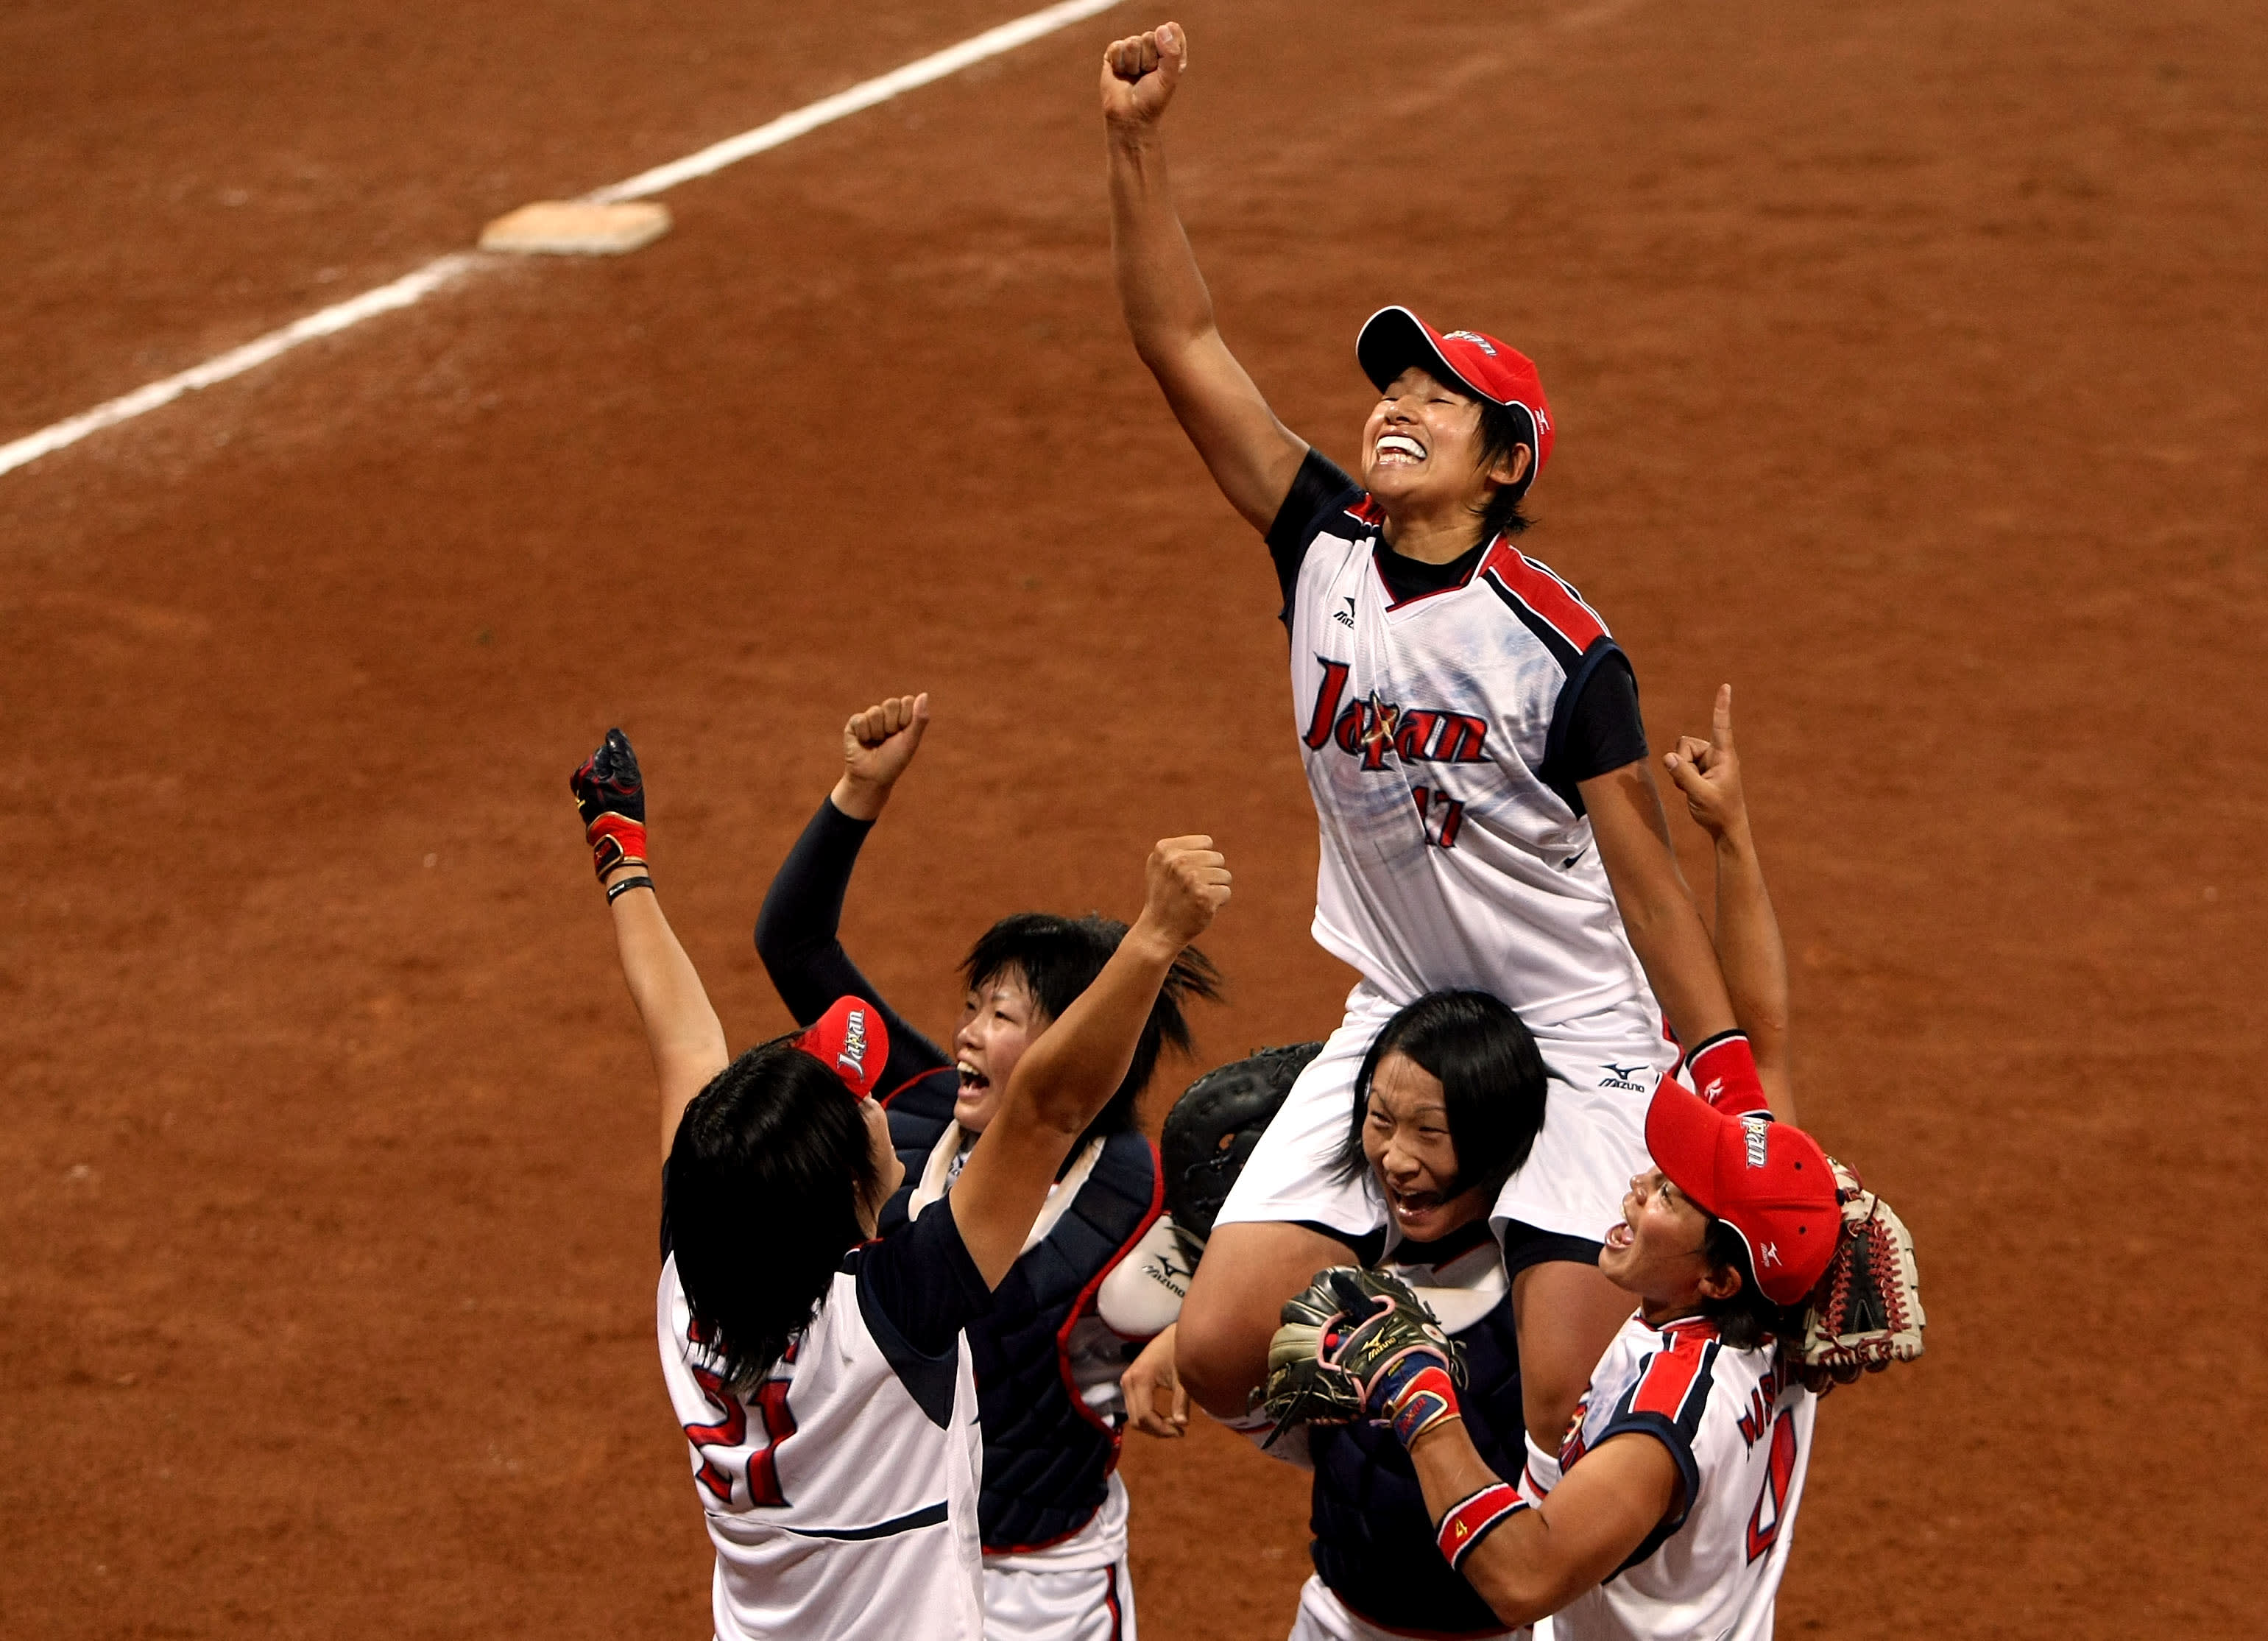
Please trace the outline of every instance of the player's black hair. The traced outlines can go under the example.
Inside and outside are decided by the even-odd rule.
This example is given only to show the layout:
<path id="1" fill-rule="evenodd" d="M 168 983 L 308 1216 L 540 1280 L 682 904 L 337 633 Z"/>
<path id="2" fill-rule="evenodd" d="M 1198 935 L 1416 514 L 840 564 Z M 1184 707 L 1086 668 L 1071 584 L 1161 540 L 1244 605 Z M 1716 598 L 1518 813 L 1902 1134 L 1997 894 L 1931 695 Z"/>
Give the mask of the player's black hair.
<path id="1" fill-rule="evenodd" d="M 663 1255 L 675 1255 L 679 1277 L 701 1338 L 722 1358 L 722 1378 L 736 1391 L 753 1387 L 782 1356 L 793 1335 L 812 1321 L 848 1250 L 864 1240 L 859 1203 L 880 1206 L 880 1176 L 859 1104 L 830 1068 L 782 1037 L 751 1049 L 718 1074 L 685 1109 L 665 1165 L 661 1239 Z"/>
<path id="2" fill-rule="evenodd" d="M 1022 912 L 1003 918 L 979 938 L 961 966 L 966 984 L 975 990 L 1012 972 L 1020 977 L 1042 1018 L 1034 1022 L 1035 1028 L 1061 1017 L 1098 976 L 1128 931 L 1126 924 L 1096 914 L 1076 918 L 1040 912 Z M 1065 1168 L 1095 1137 L 1132 1130 L 1138 1123 L 1138 1102 L 1166 1045 L 1188 1053 L 1193 1043 L 1183 1005 L 1195 999 L 1219 1000 L 1219 975 L 1211 960 L 1192 946 L 1175 959 L 1151 1010 L 1124 1079 L 1065 1158 Z"/>
<path id="3" fill-rule="evenodd" d="M 1538 437 L 1528 410 L 1524 407 L 1498 405 L 1485 399 L 1476 401 L 1480 412 L 1479 430 L 1482 446 L 1479 465 L 1484 470 L 1510 457 L 1516 447 L 1524 445 L 1529 448 L 1528 470 L 1517 483 L 1497 487 L 1481 514 L 1479 541 L 1484 545 L 1501 535 L 1517 537 L 1533 523 L 1523 512 L 1521 504 L 1536 475 L 1541 453 Z"/>
<path id="4" fill-rule="evenodd" d="M 1511 1008 L 1493 995 L 1469 990 L 1431 992 L 1394 1013 L 1373 1040 L 1355 1078 L 1352 1120 L 1339 1157 L 1339 1176 L 1349 1181 L 1363 1177 L 1371 1168 L 1362 1144 L 1373 1079 L 1386 1054 L 1399 1051 L 1440 1081 L 1459 1174 L 1447 1196 L 1480 1185 L 1493 1193 L 1526 1161 L 1543 1122 L 1548 1074 L 1531 1034 Z"/>
<path id="5" fill-rule="evenodd" d="M 1723 1343 L 1737 1350 L 1754 1350 L 1768 1337 L 1800 1343 L 1803 1336 L 1805 1306 L 1785 1306 L 1771 1301 L 1756 1284 L 1746 1240 L 1728 1221 L 1710 1215 L 1701 1253 L 1714 1265 L 1730 1267 L 1740 1277 L 1740 1288 L 1728 1298 L 1703 1300 L 1700 1314 L 1715 1322 Z"/>

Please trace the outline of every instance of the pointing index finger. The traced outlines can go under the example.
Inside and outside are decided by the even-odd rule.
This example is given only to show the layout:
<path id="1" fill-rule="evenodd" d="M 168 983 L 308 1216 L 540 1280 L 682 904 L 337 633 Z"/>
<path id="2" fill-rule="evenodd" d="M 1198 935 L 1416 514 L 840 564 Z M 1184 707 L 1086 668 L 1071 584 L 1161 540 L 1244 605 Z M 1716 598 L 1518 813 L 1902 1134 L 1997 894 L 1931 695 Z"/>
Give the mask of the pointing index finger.
<path id="1" fill-rule="evenodd" d="M 1712 741 L 1718 747 L 1727 751 L 1734 750 L 1734 736 L 1732 718 L 1732 687 L 1729 682 L 1720 685 L 1712 710 Z"/>

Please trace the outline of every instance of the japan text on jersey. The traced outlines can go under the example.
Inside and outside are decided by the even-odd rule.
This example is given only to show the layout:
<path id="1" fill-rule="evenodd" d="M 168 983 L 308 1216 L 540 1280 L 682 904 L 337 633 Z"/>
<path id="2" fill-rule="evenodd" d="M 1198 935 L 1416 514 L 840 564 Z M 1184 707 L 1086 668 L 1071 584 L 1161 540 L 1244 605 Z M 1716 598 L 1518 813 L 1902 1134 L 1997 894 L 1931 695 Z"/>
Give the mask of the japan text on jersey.
<path id="1" fill-rule="evenodd" d="M 1398 1004 L 1442 987 L 1479 987 L 1499 994 L 1538 1029 L 1601 1011 L 1647 992 L 1572 785 L 1556 770 L 1572 704 L 1594 668 L 1620 656 L 1603 622 L 1562 578 L 1498 539 L 1462 582 L 1397 600 L 1377 563 L 1380 517 L 1371 498 L 1351 490 L 1314 517 L 1290 587 L 1291 672 L 1297 731 L 1322 839 L 1314 936 Z"/>

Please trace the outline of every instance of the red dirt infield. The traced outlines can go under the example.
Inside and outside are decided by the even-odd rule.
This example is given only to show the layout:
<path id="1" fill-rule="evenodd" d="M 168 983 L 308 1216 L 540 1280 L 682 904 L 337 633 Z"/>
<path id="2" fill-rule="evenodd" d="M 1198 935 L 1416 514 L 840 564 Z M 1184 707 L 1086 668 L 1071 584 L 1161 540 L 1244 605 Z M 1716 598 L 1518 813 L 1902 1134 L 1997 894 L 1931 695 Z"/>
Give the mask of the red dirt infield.
<path id="1" fill-rule="evenodd" d="M 1209 829 L 1239 874 L 1209 946 L 1233 994 L 1199 1023 L 1206 1063 L 1327 1030 L 1349 977 L 1306 938 L 1314 858 L 1265 554 L 1214 493 L 1128 347 L 1109 288 L 1094 63 L 1111 34 L 1163 18 L 1126 7 L 670 195 L 676 231 L 619 263 L 517 263 L 0 479 L 11 912 L 0 928 L 6 1100 L 0 1132 L 0 1632 L 22 1637 L 697 1635 L 711 1564 L 652 1355 L 655 1163 L 648 1069 L 564 791 L 565 771 L 619 721 L 651 773 L 657 879 L 738 1047 L 784 1024 L 747 939 L 767 874 L 830 780 L 843 717 L 886 690 L 931 689 L 937 721 L 852 892 L 849 946 L 917 1021 L 949 1021 L 954 959 L 991 917 L 1022 906 L 1129 911 L 1151 839 Z M 1903 0 L 1872 8 L 1561 0 L 1452 9 L 1200 3 L 1170 136 L 1182 201 L 1230 340 L 1291 424 L 1344 460 L 1367 404 L 1351 338 L 1383 301 L 1500 334 L 1538 358 L 1560 427 L 1526 547 L 1582 588 L 1635 657 L 1658 747 L 1733 681 L 1761 838 L 1793 955 L 1805 1119 L 1915 1230 L 1933 1323 L 1926 1361 L 1830 1399 L 1779 1623 L 1785 1634 L 2073 1637 L 2250 1633 L 2248 1557 L 2268 1505 L 2250 1421 L 2268 1380 L 2235 1325 L 2268 1272 L 2247 1208 L 2263 1154 L 2249 1047 L 2263 1028 L 2262 629 L 2268 614 L 2268 18 L 2223 5 Z M 0 185 L 0 440 L 18 436 L 470 241 L 488 215 L 623 177 L 1005 19 L 1010 5 L 461 7 L 228 0 L 184 14 L 107 1 L 0 18 L 17 164 Z M 1128 1442 L 1139 1617 L 1153 1641 L 1280 1637 L 1307 1567 L 1301 1480 L 1208 1428 L 1177 1446 Z"/>

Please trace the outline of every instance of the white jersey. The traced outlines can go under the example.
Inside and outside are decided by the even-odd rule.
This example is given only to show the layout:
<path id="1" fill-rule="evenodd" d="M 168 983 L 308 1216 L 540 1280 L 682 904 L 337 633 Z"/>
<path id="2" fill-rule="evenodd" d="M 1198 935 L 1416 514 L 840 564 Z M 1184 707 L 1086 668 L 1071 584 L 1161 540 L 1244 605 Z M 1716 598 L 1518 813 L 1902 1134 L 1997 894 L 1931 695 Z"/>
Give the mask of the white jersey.
<path id="1" fill-rule="evenodd" d="M 1691 1637 L 1768 1641 L 1811 1451 L 1816 1400 L 1786 1368 L 1776 1343 L 1745 1351 L 1725 1346 L 1707 1320 L 1690 1317 L 1654 1328 L 1635 1315 L 1617 1335 L 1599 1365 L 1559 1457 L 1564 1473 L 1604 1440 L 1634 1431 L 1659 1440 L 1670 1453 L 1683 1477 L 1683 1509 L 1662 1523 L 1620 1571 L 1554 1615 L 1556 1641 L 1685 1641 Z"/>
<path id="2" fill-rule="evenodd" d="M 1382 516 L 1373 501 L 1327 462 L 1311 454 L 1269 536 L 1286 591 L 1292 700 L 1322 842 L 1314 935 L 1320 945 L 1354 967 L 1396 1007 L 1433 989 L 1475 988 L 1498 994 L 1536 1032 L 1649 994 L 1584 817 L 1570 803 L 1574 780 L 1603 770 L 1565 768 L 1571 707 L 1601 665 L 1625 666 L 1602 621 L 1565 581 L 1498 537 L 1461 583 L 1396 601 L 1374 560 Z"/>
<path id="3" fill-rule="evenodd" d="M 718 1641 L 791 1637 L 796 1641 L 983 1641 L 983 1620 L 977 1507 L 981 1453 L 975 1389 L 965 1343 L 956 1336 L 950 1356 L 924 1358 L 909 1350 L 886 1318 L 868 1312 L 853 1269 L 838 1273 L 818 1314 L 750 1397 L 726 1391 L 696 1331 L 673 1258 L 665 1264 L 657 1295 L 660 1353 L 672 1401 L 688 1439 L 695 1481 L 716 1554 L 711 1616 Z"/>

